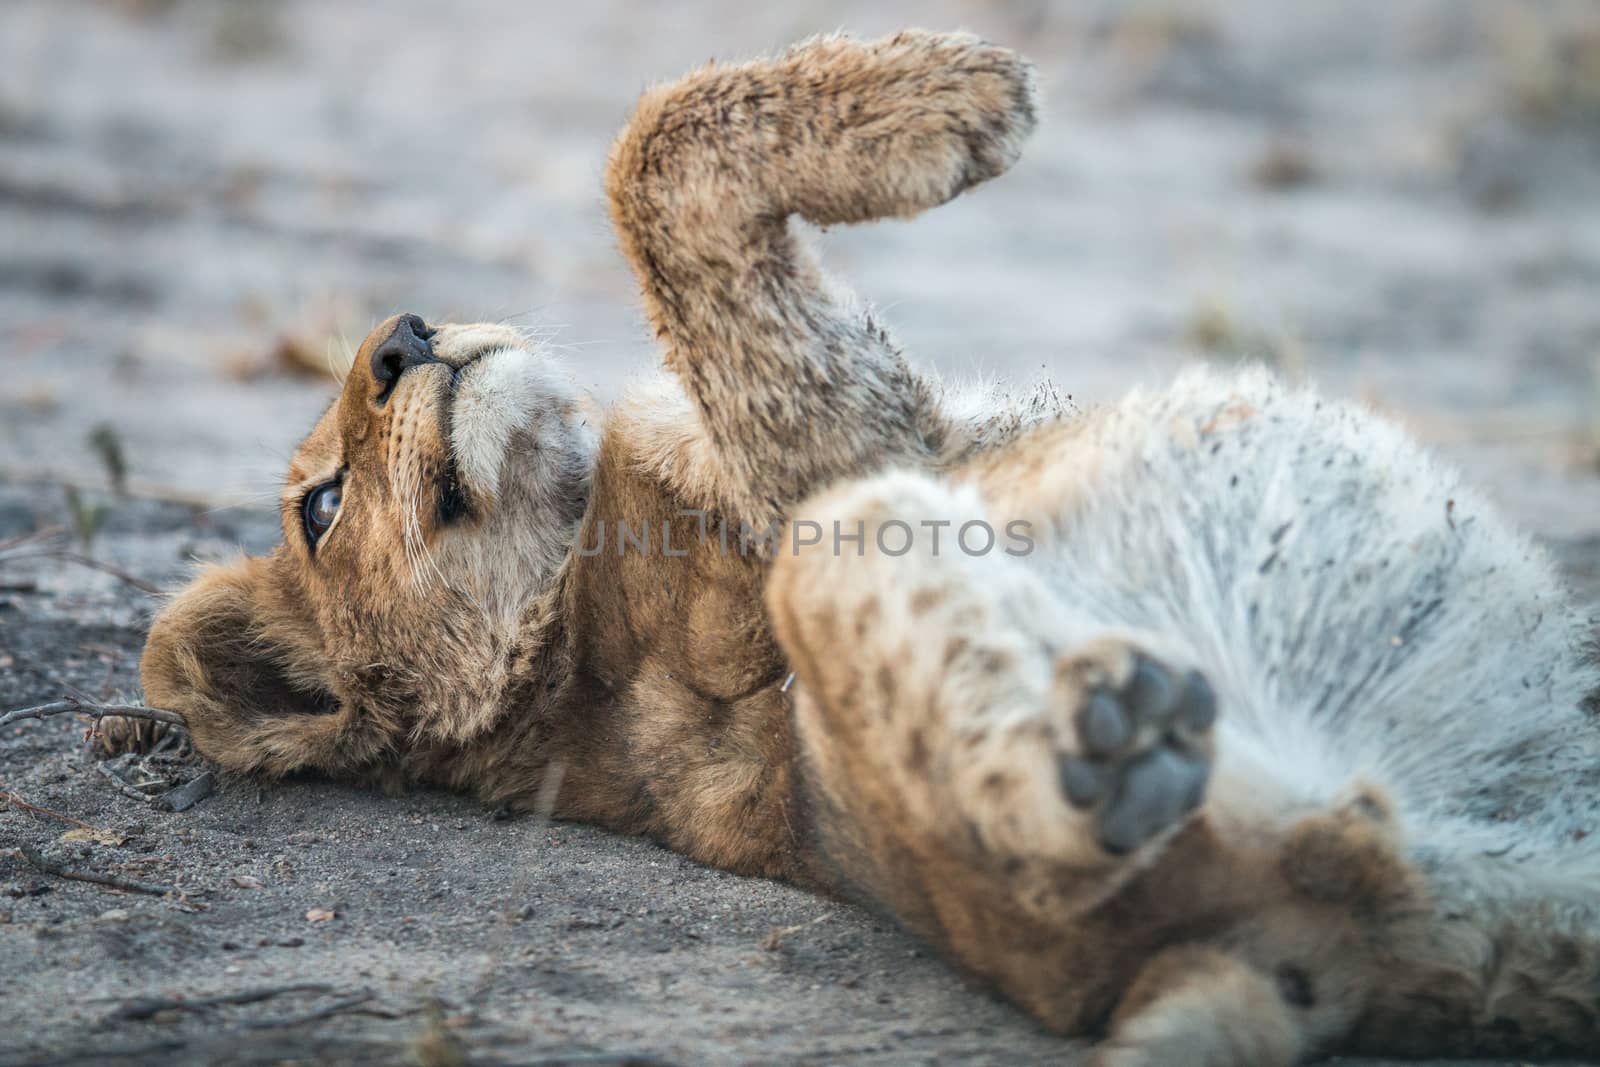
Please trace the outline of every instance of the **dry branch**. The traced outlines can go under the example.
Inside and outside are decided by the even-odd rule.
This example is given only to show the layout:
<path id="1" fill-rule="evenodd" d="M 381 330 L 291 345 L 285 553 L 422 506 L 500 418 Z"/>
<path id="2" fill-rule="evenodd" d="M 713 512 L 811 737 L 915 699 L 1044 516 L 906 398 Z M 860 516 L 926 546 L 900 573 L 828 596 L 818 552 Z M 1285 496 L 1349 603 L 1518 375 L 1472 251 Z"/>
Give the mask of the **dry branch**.
<path id="1" fill-rule="evenodd" d="M 261 1029 L 296 1026 L 330 1017 L 359 1007 L 372 1000 L 375 994 L 368 989 L 357 993 L 319 1009 L 297 1015 L 249 1021 L 243 1024 L 247 1029 Z"/>
<path id="2" fill-rule="evenodd" d="M 210 494 L 196 492 L 135 478 L 128 479 L 119 493 L 109 478 L 76 477 L 52 469 L 30 466 L 7 465 L 0 468 L 0 479 L 15 484 L 32 484 L 74 489 L 81 492 L 103 493 L 183 505 L 195 508 L 215 510 L 248 506 L 253 498 L 228 499 Z"/>
<path id="3" fill-rule="evenodd" d="M 99 832 L 100 828 L 53 810 L 32 804 L 16 794 L 5 790 L 0 790 L 0 797 L 9 807 L 26 812 L 47 816 L 78 827 Z"/>
<path id="4" fill-rule="evenodd" d="M 163 591 L 161 587 L 138 577 L 115 565 L 78 552 L 63 549 L 43 553 L 47 557 L 95 569 L 112 576 L 137 589 L 151 595 L 160 595 Z"/>
<path id="5" fill-rule="evenodd" d="M 283 995 L 298 993 L 332 993 L 335 987 L 320 983 L 302 983 L 268 987 L 198 998 L 171 997 L 143 997 L 124 1001 L 109 1018 L 121 1020 L 144 1020 L 164 1011 L 202 1011 L 221 1006 L 255 1003 Z"/>
<path id="6" fill-rule="evenodd" d="M 57 525 L 40 529 L 29 533 L 0 540 L 0 562 L 10 557 L 14 550 L 38 544 L 44 544 L 66 535 L 66 527 Z"/>
<path id="7" fill-rule="evenodd" d="M 85 701 L 69 699 L 16 710 L 0 715 L 0 728 L 28 719 L 41 719 L 62 714 L 85 714 L 97 720 L 108 716 L 140 719 L 183 727 L 184 723 L 180 716 L 172 712 L 138 705 L 118 704 L 99 704 Z"/>
<path id="8" fill-rule="evenodd" d="M 767 951 L 777 951 L 789 937 L 802 932 L 821 923 L 830 918 L 831 913 L 825 913 L 805 922 L 791 926 L 772 929 L 762 943 L 762 948 Z"/>
<path id="9" fill-rule="evenodd" d="M 110 575 L 148 594 L 155 595 L 162 593 L 161 588 L 113 564 L 67 548 L 61 542 L 66 538 L 66 528 L 57 526 L 0 541 L 0 561 L 14 561 L 32 559 L 53 559 L 94 569 Z"/>
<path id="10" fill-rule="evenodd" d="M 122 780 L 103 763 L 97 763 L 94 768 L 124 796 L 148 804 L 153 803 L 155 796 L 140 791 Z"/>
<path id="11" fill-rule="evenodd" d="M 34 849 L 28 846 L 21 846 L 19 852 L 30 865 L 44 873 L 65 879 L 93 883 L 126 891 L 158 896 L 166 896 L 177 892 L 175 887 L 146 883 L 113 875 L 75 870 L 46 859 Z"/>

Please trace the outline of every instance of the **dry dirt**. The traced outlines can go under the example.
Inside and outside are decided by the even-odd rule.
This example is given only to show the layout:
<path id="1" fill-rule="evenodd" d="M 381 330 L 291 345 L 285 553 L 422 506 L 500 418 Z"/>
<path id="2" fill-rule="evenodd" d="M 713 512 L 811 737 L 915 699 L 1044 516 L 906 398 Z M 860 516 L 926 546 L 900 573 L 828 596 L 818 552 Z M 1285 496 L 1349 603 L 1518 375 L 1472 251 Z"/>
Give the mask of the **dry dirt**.
<path id="1" fill-rule="evenodd" d="M 382 315 L 506 319 L 543 330 L 603 396 L 652 357 L 605 225 L 598 180 L 607 141 L 641 86 L 713 57 L 741 57 L 819 30 L 964 26 L 1026 49 L 1040 64 L 1049 114 L 1026 159 L 1009 177 L 922 220 L 826 235 L 830 263 L 880 302 L 912 353 L 949 371 L 1050 377 L 1085 403 L 1167 376 L 1185 360 L 1259 358 L 1385 409 L 1463 466 L 1558 555 L 1590 606 L 1600 602 L 1600 35 L 1592 5 L 1447 0 L 1200 4 L 999 2 L 564 4 L 6 0 L 0 22 L 0 542 L 62 525 L 82 552 L 164 588 L 180 581 L 192 561 L 271 545 L 277 468 L 335 388 L 325 372 Z M 316 781 L 227 781 L 194 809 L 170 814 L 116 792 L 82 753 L 83 722 L 24 723 L 0 735 L 0 789 L 112 833 L 109 843 L 61 841 L 71 824 L 0 804 L 0 1064 L 354 1062 L 1059 1062 L 1073 1053 L 872 916 L 790 890 L 708 871 L 645 842 L 526 819 L 500 820 L 468 799 L 426 792 L 387 798 Z M 136 659 L 154 599 L 130 583 L 32 547 L 0 549 L 0 709 L 82 693 L 137 698 Z M 129 894 L 36 872 L 14 850 L 26 845 L 62 865 L 179 887 L 181 900 Z M 198 998 L 296 983 L 325 986 L 251 1003 L 129 1017 L 133 997 Z M 106 491 L 119 461 L 128 493 Z"/>

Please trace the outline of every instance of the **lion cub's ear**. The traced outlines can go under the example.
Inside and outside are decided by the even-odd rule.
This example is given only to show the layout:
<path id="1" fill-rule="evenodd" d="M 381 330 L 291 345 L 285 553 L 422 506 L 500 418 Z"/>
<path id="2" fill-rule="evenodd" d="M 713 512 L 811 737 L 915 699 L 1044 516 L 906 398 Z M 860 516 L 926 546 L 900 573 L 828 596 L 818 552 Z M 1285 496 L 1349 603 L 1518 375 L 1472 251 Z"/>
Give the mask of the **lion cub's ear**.
<path id="1" fill-rule="evenodd" d="M 228 768 L 282 773 L 319 761 L 318 742 L 322 730 L 299 731 L 294 726 L 338 709 L 336 700 L 319 681 L 315 625 L 285 601 L 272 556 L 208 567 L 160 613 L 153 623 L 140 664 L 146 703 L 182 714 L 199 752 Z"/>

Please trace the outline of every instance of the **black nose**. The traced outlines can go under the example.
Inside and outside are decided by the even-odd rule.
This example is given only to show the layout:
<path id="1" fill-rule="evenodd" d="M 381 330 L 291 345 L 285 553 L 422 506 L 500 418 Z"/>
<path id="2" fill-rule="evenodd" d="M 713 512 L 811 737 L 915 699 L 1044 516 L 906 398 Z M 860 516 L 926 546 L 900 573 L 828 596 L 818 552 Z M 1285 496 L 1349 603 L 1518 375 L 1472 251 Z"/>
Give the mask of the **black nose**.
<path id="1" fill-rule="evenodd" d="M 390 335 L 373 349 L 370 359 L 371 374 L 379 389 L 379 401 L 385 400 L 406 370 L 423 364 L 437 361 L 432 353 L 429 341 L 434 333 L 419 316 L 403 315 L 397 318 Z"/>

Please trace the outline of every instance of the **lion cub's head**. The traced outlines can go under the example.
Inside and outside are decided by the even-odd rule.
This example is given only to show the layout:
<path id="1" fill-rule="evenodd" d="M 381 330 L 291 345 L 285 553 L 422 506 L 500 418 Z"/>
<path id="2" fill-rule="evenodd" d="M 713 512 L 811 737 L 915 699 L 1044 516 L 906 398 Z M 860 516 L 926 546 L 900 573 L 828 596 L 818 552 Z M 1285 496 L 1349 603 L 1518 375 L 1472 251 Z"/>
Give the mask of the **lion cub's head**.
<path id="1" fill-rule="evenodd" d="M 420 740 L 465 741 L 494 722 L 522 612 L 545 590 L 567 552 L 586 503 L 597 430 L 590 406 L 553 363 L 510 329 L 490 325 L 428 327 L 417 316 L 400 315 L 382 324 L 363 342 L 340 396 L 293 455 L 281 496 L 282 543 L 269 555 L 208 568 L 158 616 L 140 665 L 148 702 L 182 713 L 201 752 L 227 767 L 281 773 L 302 767 L 356 773 L 380 769 L 405 742 Z"/>

